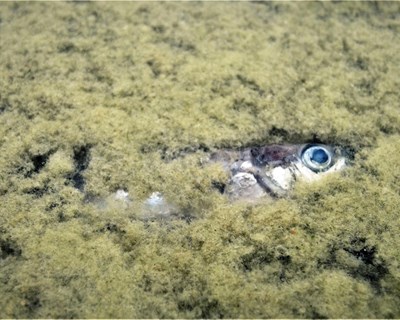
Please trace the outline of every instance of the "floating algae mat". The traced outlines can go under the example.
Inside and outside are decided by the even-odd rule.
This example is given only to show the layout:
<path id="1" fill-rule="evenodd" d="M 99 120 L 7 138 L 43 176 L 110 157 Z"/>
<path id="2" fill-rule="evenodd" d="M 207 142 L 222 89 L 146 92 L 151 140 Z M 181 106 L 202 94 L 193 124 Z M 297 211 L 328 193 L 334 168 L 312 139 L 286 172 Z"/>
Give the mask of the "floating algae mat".
<path id="1" fill-rule="evenodd" d="M 399 3 L 278 3 L 274 2 L 222 3 L 127 3 L 97 2 L 27 3 L 0 3 L 0 318 L 389 318 L 400 318 L 400 9 Z M 219 150 L 244 150 L 272 145 L 298 145 L 337 146 L 346 153 L 346 168 L 310 183 L 298 180 L 286 195 L 262 202 L 232 201 L 226 193 L 230 177 L 221 165 L 203 160 Z M 163 216 L 143 214 L 157 207 L 169 209 Z M 312 154 L 308 160 L 328 161 L 326 155 Z"/>

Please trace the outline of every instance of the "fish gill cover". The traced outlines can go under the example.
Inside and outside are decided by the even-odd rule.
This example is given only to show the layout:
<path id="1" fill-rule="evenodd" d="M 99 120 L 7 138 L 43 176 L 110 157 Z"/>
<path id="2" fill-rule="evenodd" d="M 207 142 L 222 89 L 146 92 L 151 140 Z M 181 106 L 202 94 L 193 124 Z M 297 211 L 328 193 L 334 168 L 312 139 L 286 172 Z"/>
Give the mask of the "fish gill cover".
<path id="1" fill-rule="evenodd" d="M 247 3 L 138 3 L 86 2 L 38 3 L 2 2 L 0 8 L 0 318 L 371 318 L 400 318 L 400 209 L 400 43 L 399 4 L 394 2 L 314 3 L 251 2 Z M 239 150 L 257 145 L 319 143 L 343 147 L 352 163 L 347 169 L 310 184 L 298 183 L 288 197 L 261 204 L 231 203 L 223 193 L 228 176 L 221 166 L 203 164 L 204 156 L 221 149 Z M 159 192 L 178 213 L 171 219 L 145 219 L 139 213 L 146 198 L 160 201 Z M 124 202 L 109 197 L 116 193 Z"/>

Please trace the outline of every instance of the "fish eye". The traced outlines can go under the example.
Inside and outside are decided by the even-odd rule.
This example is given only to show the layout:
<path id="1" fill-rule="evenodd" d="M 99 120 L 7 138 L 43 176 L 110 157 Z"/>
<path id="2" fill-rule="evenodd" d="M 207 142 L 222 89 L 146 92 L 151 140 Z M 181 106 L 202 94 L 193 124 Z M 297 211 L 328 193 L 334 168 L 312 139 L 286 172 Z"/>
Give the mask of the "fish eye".
<path id="1" fill-rule="evenodd" d="M 310 146 L 304 150 L 301 157 L 304 164 L 309 168 L 315 172 L 323 171 L 327 169 L 331 166 L 332 162 L 332 156 L 330 151 L 326 148 L 322 146 Z"/>

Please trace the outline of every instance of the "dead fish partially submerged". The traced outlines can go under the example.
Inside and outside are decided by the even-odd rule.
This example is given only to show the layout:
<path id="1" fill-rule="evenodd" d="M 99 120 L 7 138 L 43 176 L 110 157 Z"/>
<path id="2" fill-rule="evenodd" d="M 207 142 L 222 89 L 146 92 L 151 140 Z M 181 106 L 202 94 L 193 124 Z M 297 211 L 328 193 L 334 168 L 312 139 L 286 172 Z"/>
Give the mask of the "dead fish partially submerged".
<path id="1" fill-rule="evenodd" d="M 242 200 L 249 202 L 255 202 L 262 198 L 278 198 L 287 195 L 297 180 L 312 182 L 334 172 L 340 171 L 346 167 L 346 156 L 342 149 L 332 146 L 320 144 L 311 144 L 287 145 L 270 145 L 254 148 L 248 148 L 241 151 L 227 150 L 219 150 L 209 156 L 208 163 L 220 163 L 230 176 L 224 191 L 232 201 Z M 142 220 L 163 219 L 168 219 L 177 214 L 177 208 L 168 202 L 160 192 L 153 192 L 140 206 L 140 216 Z M 119 189 L 114 195 L 109 202 L 116 201 L 129 208 L 132 204 L 132 200 L 125 190 Z M 102 203 L 103 208 L 110 207 Z"/>
<path id="2" fill-rule="evenodd" d="M 210 161 L 214 162 L 221 163 L 225 170 L 229 171 L 230 177 L 224 192 L 233 200 L 245 200 L 251 202 L 267 196 L 272 197 L 281 197 L 285 196 L 297 180 L 314 181 L 328 174 L 339 171 L 346 167 L 346 158 L 341 148 L 320 144 L 303 144 L 301 145 L 269 145 L 258 148 L 249 148 L 242 151 L 222 150 L 218 151 L 211 155 Z"/>

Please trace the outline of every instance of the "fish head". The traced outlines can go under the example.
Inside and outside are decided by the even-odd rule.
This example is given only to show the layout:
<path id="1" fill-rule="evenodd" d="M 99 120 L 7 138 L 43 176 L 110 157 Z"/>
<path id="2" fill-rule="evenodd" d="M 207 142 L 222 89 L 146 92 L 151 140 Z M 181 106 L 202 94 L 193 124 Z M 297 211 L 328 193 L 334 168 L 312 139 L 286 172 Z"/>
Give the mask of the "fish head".
<path id="1" fill-rule="evenodd" d="M 214 161 L 216 158 L 231 175 L 227 184 L 226 192 L 231 199 L 236 200 L 242 199 L 243 200 L 253 201 L 264 197 L 282 197 L 288 194 L 293 187 L 296 181 L 303 180 L 303 181 L 312 182 L 332 173 L 340 171 L 347 166 L 346 158 L 342 150 L 338 147 L 321 144 L 288 144 L 276 145 L 265 145 L 267 146 L 246 149 L 240 152 L 230 151 L 225 150 L 218 156 L 214 156 Z"/>
<path id="2" fill-rule="evenodd" d="M 310 182 L 318 180 L 325 176 L 335 172 L 340 171 L 346 167 L 346 159 L 340 148 L 321 144 L 306 144 L 302 145 L 289 145 L 269 146 L 265 147 L 261 150 L 264 155 L 262 157 L 265 161 L 253 160 L 254 165 L 261 167 L 264 171 L 266 176 L 273 180 L 276 185 L 285 190 L 289 190 L 297 180 L 302 180 Z"/>

